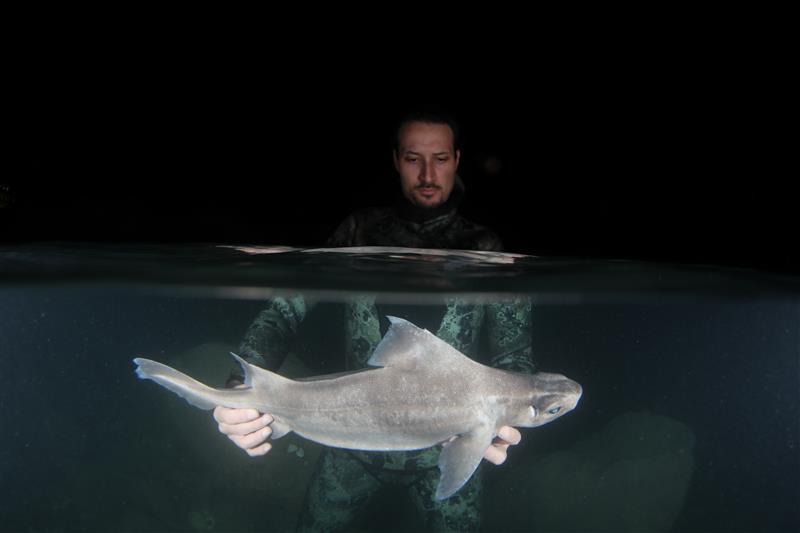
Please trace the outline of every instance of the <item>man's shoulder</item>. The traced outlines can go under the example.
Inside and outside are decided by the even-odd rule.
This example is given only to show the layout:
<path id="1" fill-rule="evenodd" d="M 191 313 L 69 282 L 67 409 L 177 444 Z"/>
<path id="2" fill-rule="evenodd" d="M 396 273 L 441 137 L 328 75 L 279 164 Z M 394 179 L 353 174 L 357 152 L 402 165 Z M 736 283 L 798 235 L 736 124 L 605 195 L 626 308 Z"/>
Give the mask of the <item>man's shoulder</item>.
<path id="1" fill-rule="evenodd" d="M 330 237 L 327 242 L 328 246 L 336 247 L 349 246 L 364 246 L 371 239 L 364 234 L 390 224 L 393 216 L 393 210 L 388 207 L 370 207 L 359 209 L 354 211 L 345 218 Z"/>

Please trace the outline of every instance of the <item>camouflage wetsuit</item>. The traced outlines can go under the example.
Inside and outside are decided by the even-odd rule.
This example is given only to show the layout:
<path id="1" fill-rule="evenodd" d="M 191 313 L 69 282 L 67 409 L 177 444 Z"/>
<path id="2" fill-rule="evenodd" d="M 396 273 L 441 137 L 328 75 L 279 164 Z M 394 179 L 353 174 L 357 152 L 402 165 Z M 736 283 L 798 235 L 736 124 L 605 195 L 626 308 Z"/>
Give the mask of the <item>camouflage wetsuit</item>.
<path id="1" fill-rule="evenodd" d="M 437 463 L 440 447 L 407 452 L 364 452 L 325 448 L 312 478 L 298 529 L 305 531 L 334 531 L 344 529 L 372 493 L 384 484 L 400 484 L 408 487 L 411 498 L 424 515 L 426 526 L 432 530 L 474 531 L 479 527 L 481 479 L 480 468 L 460 491 L 444 501 L 436 502 L 433 497 L 439 478 Z M 426 210 L 427 217 L 415 217 L 414 208 L 389 208 L 364 210 L 349 216 L 327 242 L 331 246 L 400 246 L 499 251 L 502 245 L 494 233 L 461 217 L 449 202 L 437 211 Z M 495 367 L 532 373 L 530 302 L 522 298 L 511 302 L 487 304 L 466 303 L 449 299 L 439 326 L 428 328 L 463 353 L 475 359 L 479 333 L 483 327 L 490 354 L 480 361 Z M 239 352 L 252 363 L 274 370 L 280 366 L 298 329 L 313 305 L 301 296 L 291 298 L 274 298 L 259 314 L 247 332 Z M 345 306 L 345 348 L 347 369 L 363 368 L 382 337 L 380 304 L 368 297 L 354 297 Z"/>

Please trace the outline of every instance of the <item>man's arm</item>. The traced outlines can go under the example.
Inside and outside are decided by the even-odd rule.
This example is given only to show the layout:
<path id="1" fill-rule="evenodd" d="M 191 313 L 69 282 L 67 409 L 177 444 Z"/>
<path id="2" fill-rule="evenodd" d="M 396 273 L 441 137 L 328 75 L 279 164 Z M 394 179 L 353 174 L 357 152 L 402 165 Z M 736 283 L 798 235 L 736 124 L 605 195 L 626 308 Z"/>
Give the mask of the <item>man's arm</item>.
<path id="1" fill-rule="evenodd" d="M 489 366 L 517 372 L 533 373 L 535 368 L 532 351 L 532 303 L 530 297 L 518 297 L 510 301 L 488 304 L 486 309 L 487 331 L 490 355 Z"/>
<path id="2" fill-rule="evenodd" d="M 292 298 L 275 298 L 269 301 L 267 305 L 257 316 L 247 331 L 240 346 L 240 355 L 250 363 L 274 371 L 278 369 L 285 359 L 299 327 L 313 304 L 299 295 Z M 219 406 L 214 409 L 214 416 L 220 431 L 225 434 L 237 445 L 253 457 L 266 454 L 271 448 L 271 444 L 266 442 L 271 434 L 270 424 L 273 420 L 270 414 L 263 414 L 253 409 L 231 409 Z M 353 246 L 357 227 L 356 217 L 350 214 L 338 227 L 326 242 L 326 246 L 331 247 Z M 241 368 L 235 368 L 226 384 L 229 387 L 241 386 L 243 379 Z"/>
<path id="3" fill-rule="evenodd" d="M 488 304 L 486 310 L 487 331 L 490 354 L 490 366 L 518 372 L 533 373 L 535 369 L 532 353 L 532 306 L 530 298 L 520 297 L 508 302 Z M 505 426 L 498 431 L 498 437 L 484 454 L 484 459 L 498 465 L 506 461 L 508 445 L 517 445 L 521 439 L 521 434 L 516 428 Z"/>
<path id="4" fill-rule="evenodd" d="M 261 311 L 248 329 L 240 346 L 240 355 L 250 363 L 271 370 L 276 370 L 280 367 L 289 351 L 291 343 L 307 313 L 313 305 L 300 296 L 289 298 L 278 297 L 270 300 L 265 308 Z M 217 422 L 219 430 L 252 457 L 264 455 L 271 449 L 271 444 L 266 441 L 273 432 L 269 426 L 273 420 L 271 414 L 263 414 L 254 409 L 234 409 L 217 406 L 214 411 L 214 418 Z M 237 367 L 232 373 L 226 385 L 230 387 L 242 386 L 243 380 L 241 369 Z"/>
<path id="5" fill-rule="evenodd" d="M 268 370 L 275 371 L 281 366 L 287 355 L 300 325 L 313 305 L 302 296 L 298 295 L 290 298 L 277 297 L 270 300 L 253 321 L 246 332 L 239 348 L 239 355 L 250 363 Z M 232 373 L 231 379 L 238 379 L 242 383 L 241 369 L 237 367 Z"/>

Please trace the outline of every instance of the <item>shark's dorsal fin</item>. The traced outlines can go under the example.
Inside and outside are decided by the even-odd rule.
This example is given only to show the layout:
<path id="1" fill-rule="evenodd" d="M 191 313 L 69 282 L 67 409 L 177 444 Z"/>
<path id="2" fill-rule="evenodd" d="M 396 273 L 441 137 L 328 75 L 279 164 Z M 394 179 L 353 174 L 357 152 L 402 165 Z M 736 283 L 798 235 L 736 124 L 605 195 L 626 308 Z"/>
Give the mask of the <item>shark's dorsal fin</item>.
<path id="1" fill-rule="evenodd" d="M 242 368 L 244 380 L 243 384 L 248 387 L 253 388 L 257 388 L 262 387 L 274 391 L 278 387 L 292 382 L 293 381 L 280 375 L 251 364 L 241 357 L 231 351 L 230 353 Z"/>
<path id="2" fill-rule="evenodd" d="M 252 374 L 250 370 L 251 365 L 241 357 L 236 354 L 232 352 L 229 352 L 239 364 L 243 372 L 243 384 L 248 387 L 252 387 Z"/>
<path id="3" fill-rule="evenodd" d="M 376 348 L 367 364 L 373 366 L 398 368 L 406 370 L 413 370 L 420 364 L 450 366 L 461 363 L 472 361 L 457 350 L 425 329 L 421 329 L 410 322 L 397 317 L 387 316 L 391 324 L 386 334 Z"/>

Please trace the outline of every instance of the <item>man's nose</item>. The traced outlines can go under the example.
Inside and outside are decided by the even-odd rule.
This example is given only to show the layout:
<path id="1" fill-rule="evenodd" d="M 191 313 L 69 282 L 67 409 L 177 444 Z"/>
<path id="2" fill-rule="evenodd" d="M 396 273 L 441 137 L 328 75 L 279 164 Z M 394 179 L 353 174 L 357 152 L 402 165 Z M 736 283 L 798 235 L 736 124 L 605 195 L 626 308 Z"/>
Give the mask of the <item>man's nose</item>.
<path id="1" fill-rule="evenodd" d="M 429 161 L 422 166 L 422 170 L 420 174 L 420 180 L 425 183 L 433 183 L 436 179 L 436 170 L 433 161 Z"/>

